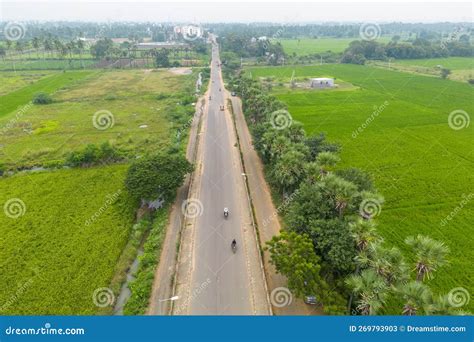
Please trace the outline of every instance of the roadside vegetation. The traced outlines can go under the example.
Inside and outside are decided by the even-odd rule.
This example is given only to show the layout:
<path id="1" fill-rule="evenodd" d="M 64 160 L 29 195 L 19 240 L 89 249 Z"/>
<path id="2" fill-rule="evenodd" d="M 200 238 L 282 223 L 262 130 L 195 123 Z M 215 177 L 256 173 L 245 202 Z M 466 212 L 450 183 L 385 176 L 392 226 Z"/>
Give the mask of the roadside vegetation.
<path id="1" fill-rule="evenodd" d="M 13 215 L 19 207 L 21 216 L 14 218 L 2 214 L 0 218 L 0 241 L 2 258 L 0 287 L 7 289 L 0 296 L 0 314 L 111 314 L 130 265 L 137 257 L 137 249 L 142 245 L 145 253 L 140 257 L 138 271 L 130 285 L 132 293 L 124 313 L 143 313 L 146 307 L 166 225 L 169 205 L 173 199 L 172 194 L 182 181 L 182 176 L 166 186 L 166 199 L 153 192 L 144 203 L 127 190 L 126 182 L 129 166 L 146 161 L 150 156 L 159 154 L 168 160 L 183 159 L 187 134 L 194 111 L 195 87 L 198 71 L 206 78 L 205 70 L 190 71 L 186 74 L 147 70 L 109 71 L 47 72 L 31 79 L 29 72 L 19 73 L 10 84 L 19 83 L 17 89 L 4 94 L 1 99 L 0 136 L 0 203 L 4 204 L 14 199 Z M 161 175 L 164 164 L 160 162 L 148 176 Z M 178 172 L 177 168 L 166 172 L 171 177 Z M 105 303 L 99 302 L 102 298 L 108 299 Z"/>
<path id="2" fill-rule="evenodd" d="M 286 227 L 282 234 L 273 238 L 268 244 L 272 262 L 278 271 L 288 277 L 288 286 L 297 296 L 316 295 L 327 314 L 464 314 L 447 298 L 450 287 L 440 286 L 432 287 L 431 279 L 440 277 L 445 282 L 447 273 L 452 273 L 448 281 L 458 284 L 462 277 L 452 267 L 451 250 L 443 240 L 450 238 L 443 235 L 439 241 L 415 231 L 401 231 L 401 244 L 394 245 L 393 239 L 385 238 L 383 232 L 401 230 L 399 225 L 385 228 L 382 219 L 377 218 L 386 200 L 376 189 L 371 175 L 344 161 L 345 155 L 339 155 L 340 146 L 326 141 L 323 135 L 310 129 L 312 135 L 308 136 L 300 123 L 293 120 L 284 101 L 266 92 L 259 82 L 244 76 L 228 80 L 232 87 L 242 96 L 245 113 L 254 138 L 254 144 L 262 159 L 277 202 L 287 201 L 288 205 L 283 212 Z M 455 261 L 468 262 L 469 258 L 460 256 Z M 303 98 L 295 97 L 294 102 L 301 106 Z M 273 73 L 273 69 L 259 69 L 264 72 Z M 390 88 L 389 73 L 386 87 Z M 462 285 L 469 286 L 463 280 Z M 318 102 L 321 107 L 321 96 Z"/>

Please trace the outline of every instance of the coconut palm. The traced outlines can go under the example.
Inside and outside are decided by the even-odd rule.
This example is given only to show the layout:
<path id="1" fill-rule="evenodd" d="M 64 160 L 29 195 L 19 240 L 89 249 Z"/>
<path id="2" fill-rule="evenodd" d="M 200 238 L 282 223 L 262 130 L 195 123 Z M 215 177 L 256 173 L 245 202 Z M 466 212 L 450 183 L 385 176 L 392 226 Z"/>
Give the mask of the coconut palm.
<path id="1" fill-rule="evenodd" d="M 422 283 L 417 281 L 411 281 L 400 285 L 394 288 L 395 293 L 400 295 L 404 302 L 402 314 L 411 316 L 416 315 L 420 310 L 425 309 L 430 302 L 432 295 L 429 287 Z"/>
<path id="2" fill-rule="evenodd" d="M 449 252 L 449 248 L 442 242 L 438 241 L 426 236 L 418 235 L 415 237 L 411 236 L 406 238 L 405 242 L 412 248 L 415 254 L 416 264 L 415 263 L 416 278 L 418 282 L 426 279 L 431 279 L 433 276 L 433 272 L 446 263 L 446 256 Z"/>
<path id="3" fill-rule="evenodd" d="M 357 305 L 357 310 L 363 315 L 375 315 L 384 305 L 387 295 L 387 286 L 383 278 L 378 275 L 373 269 L 367 269 L 362 271 L 360 275 L 353 275 L 346 279 L 346 283 L 352 290 L 354 294 L 358 296 Z"/>

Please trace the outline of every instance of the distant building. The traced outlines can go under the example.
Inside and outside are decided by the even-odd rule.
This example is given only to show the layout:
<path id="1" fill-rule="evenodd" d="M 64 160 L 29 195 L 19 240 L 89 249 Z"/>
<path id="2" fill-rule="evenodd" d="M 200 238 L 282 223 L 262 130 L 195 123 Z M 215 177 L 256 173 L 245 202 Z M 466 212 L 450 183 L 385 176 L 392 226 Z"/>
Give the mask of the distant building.
<path id="1" fill-rule="evenodd" d="M 138 49 L 150 49 L 169 48 L 167 49 L 176 48 L 181 48 L 188 47 L 189 45 L 185 43 L 173 42 L 144 42 L 142 43 L 138 43 L 137 46 Z"/>
<path id="2" fill-rule="evenodd" d="M 311 78 L 310 83 L 311 88 L 330 88 L 334 87 L 334 79 L 332 78 Z"/>

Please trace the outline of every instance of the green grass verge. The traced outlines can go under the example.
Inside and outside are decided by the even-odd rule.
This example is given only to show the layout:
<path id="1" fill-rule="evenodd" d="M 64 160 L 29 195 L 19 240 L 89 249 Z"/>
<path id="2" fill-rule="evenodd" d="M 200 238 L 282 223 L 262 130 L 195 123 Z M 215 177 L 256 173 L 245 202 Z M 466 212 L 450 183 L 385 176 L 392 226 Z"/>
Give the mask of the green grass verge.
<path id="1" fill-rule="evenodd" d="M 145 314 L 148 307 L 154 279 L 156 268 L 159 262 L 159 255 L 160 255 L 168 221 L 169 207 L 164 207 L 155 213 L 151 229 L 143 248 L 143 255 L 139 257 L 140 262 L 139 267 L 135 275 L 135 279 L 129 284 L 132 294 L 124 307 L 124 314 L 129 315 L 141 315 Z"/>

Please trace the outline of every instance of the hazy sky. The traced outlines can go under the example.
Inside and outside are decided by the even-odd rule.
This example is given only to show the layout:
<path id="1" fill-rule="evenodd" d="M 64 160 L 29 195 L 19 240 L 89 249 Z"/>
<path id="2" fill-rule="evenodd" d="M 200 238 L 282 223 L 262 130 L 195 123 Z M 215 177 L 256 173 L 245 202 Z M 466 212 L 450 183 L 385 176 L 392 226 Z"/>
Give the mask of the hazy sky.
<path id="1" fill-rule="evenodd" d="M 42 1 L 24 1 L 20 0 L 12 1 L 0 1 L 0 20 L 4 21 L 49 20 L 114 21 L 191 22 L 195 23 L 216 22 L 363 22 L 369 21 L 382 22 L 400 21 L 405 22 L 438 22 L 442 21 L 461 22 L 472 22 L 472 2 L 412 2 L 405 0 L 394 2 L 371 1 L 367 2 L 315 2 L 262 2 L 240 1 L 192 2 L 124 1 L 91 1 L 85 0 L 77 1 L 60 1 L 56 0 Z"/>

